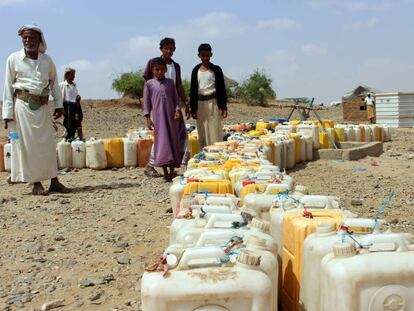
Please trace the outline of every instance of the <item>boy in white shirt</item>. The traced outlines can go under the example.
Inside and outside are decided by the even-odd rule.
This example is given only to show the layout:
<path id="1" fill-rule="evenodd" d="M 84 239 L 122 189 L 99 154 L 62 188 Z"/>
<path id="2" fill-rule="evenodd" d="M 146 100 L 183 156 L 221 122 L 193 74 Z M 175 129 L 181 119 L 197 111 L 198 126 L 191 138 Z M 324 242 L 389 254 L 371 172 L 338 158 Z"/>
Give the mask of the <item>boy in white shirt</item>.
<path id="1" fill-rule="evenodd" d="M 65 112 L 65 117 L 63 123 L 66 129 L 67 133 L 65 138 L 71 142 L 74 138 L 77 131 L 79 139 L 83 139 L 82 130 L 82 123 L 83 115 L 80 102 L 81 98 L 78 91 L 76 84 L 74 81 L 76 72 L 74 68 L 66 67 L 64 75 L 64 81 L 60 84 L 63 100 L 63 104 Z"/>

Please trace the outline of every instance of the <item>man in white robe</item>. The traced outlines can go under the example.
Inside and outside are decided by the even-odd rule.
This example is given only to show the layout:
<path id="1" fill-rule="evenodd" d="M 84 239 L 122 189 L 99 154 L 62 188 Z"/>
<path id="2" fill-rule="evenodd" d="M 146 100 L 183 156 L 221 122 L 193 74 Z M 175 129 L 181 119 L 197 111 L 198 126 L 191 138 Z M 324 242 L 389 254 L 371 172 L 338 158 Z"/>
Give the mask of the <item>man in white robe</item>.
<path id="1" fill-rule="evenodd" d="M 50 192 L 69 192 L 70 190 L 61 184 L 57 177 L 57 158 L 55 136 L 52 117 L 49 112 L 48 105 L 49 91 L 53 97 L 55 109 L 53 115 L 56 119 L 63 115 L 62 97 L 57 80 L 56 68 L 50 57 L 45 53 L 47 46 L 41 29 L 34 25 L 27 25 L 18 30 L 18 34 L 22 39 L 23 49 L 11 54 L 7 60 L 2 113 L 2 117 L 5 122 L 5 128 L 10 130 L 10 135 L 12 147 L 11 182 L 25 182 L 33 184 L 32 194 L 37 195 L 46 195 Z M 51 180 L 49 191 L 45 191 L 41 182 L 49 179 Z"/>

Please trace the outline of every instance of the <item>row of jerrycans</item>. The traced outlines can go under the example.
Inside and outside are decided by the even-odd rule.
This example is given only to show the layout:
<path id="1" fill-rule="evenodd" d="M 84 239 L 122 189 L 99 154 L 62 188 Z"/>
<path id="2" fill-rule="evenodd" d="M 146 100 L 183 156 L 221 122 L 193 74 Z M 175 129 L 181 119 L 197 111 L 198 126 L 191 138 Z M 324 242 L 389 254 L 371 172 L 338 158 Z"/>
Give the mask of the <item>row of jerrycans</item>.
<path id="1" fill-rule="evenodd" d="M 92 169 L 98 169 L 128 167 L 133 167 L 137 166 L 144 167 L 148 162 L 152 145 L 152 140 L 148 138 L 134 139 L 128 136 L 124 138 L 97 139 L 91 138 L 85 142 L 78 140 L 70 142 L 63 140 L 57 144 L 58 164 L 58 168 L 81 168 L 88 167 Z"/>

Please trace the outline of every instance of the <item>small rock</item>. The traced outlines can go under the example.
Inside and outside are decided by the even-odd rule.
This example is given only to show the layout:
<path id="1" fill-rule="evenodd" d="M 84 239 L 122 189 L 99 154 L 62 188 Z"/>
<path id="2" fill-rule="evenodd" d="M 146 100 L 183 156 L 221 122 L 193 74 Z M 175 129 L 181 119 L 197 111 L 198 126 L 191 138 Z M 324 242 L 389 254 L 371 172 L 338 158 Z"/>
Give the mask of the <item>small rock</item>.
<path id="1" fill-rule="evenodd" d="M 64 300 L 56 300 L 54 301 L 48 302 L 43 304 L 41 308 L 41 311 L 46 311 L 50 310 L 64 306 Z"/>
<path id="2" fill-rule="evenodd" d="M 79 286 L 82 287 L 87 287 L 94 286 L 95 284 L 92 280 L 88 279 L 83 279 L 79 282 Z"/>
<path id="3" fill-rule="evenodd" d="M 408 160 L 410 160 L 414 159 L 414 154 L 408 154 L 407 157 Z"/>
<path id="4" fill-rule="evenodd" d="M 398 224 L 399 221 L 398 218 L 394 218 L 388 222 L 390 223 L 388 224 Z"/>
<path id="5" fill-rule="evenodd" d="M 351 201 L 351 205 L 354 206 L 362 206 L 363 204 L 363 203 L 362 199 L 352 199 Z"/>
<path id="6" fill-rule="evenodd" d="M 56 241 L 64 241 L 65 239 L 65 237 L 61 235 L 57 235 L 54 239 Z"/>
<path id="7" fill-rule="evenodd" d="M 112 270 L 114 273 L 118 273 L 120 271 L 120 267 L 118 266 L 114 266 L 112 269 Z"/>
<path id="8" fill-rule="evenodd" d="M 91 301 L 95 301 L 101 298 L 103 294 L 103 291 L 98 291 L 100 292 L 95 293 L 89 297 L 90 302 Z"/>
<path id="9" fill-rule="evenodd" d="M 81 308 L 84 304 L 83 300 L 78 300 L 72 305 L 76 308 Z"/>
<path id="10" fill-rule="evenodd" d="M 70 202 L 70 200 L 68 199 L 61 199 L 60 202 L 60 204 L 65 205 L 65 204 L 69 204 Z"/>
<path id="11" fill-rule="evenodd" d="M 130 258 L 126 256 L 119 256 L 117 257 L 117 261 L 119 264 L 123 264 L 125 265 L 130 263 Z"/>
<path id="12" fill-rule="evenodd" d="M 116 245 L 117 247 L 122 248 L 126 248 L 130 245 L 129 244 L 128 242 L 117 242 Z"/>

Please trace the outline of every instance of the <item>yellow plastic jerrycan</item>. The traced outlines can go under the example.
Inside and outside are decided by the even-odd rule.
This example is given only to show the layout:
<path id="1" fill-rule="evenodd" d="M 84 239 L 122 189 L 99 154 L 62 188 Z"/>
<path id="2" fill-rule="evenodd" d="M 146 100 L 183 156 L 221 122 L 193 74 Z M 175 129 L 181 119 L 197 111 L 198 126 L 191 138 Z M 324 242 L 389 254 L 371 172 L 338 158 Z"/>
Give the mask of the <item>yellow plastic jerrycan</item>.
<path id="1" fill-rule="evenodd" d="M 192 157 L 200 152 L 201 149 L 200 146 L 199 138 L 197 133 L 190 133 L 188 137 L 189 141 L 189 145 L 190 155 Z"/>
<path id="2" fill-rule="evenodd" d="M 322 122 L 325 128 L 334 128 L 334 121 L 332 120 L 322 120 Z M 317 120 L 316 119 L 315 124 L 316 124 L 320 127 L 322 127 L 321 123 Z"/>
<path id="3" fill-rule="evenodd" d="M 341 142 L 346 141 L 346 135 L 345 128 L 341 127 L 336 127 L 334 128 L 335 134 L 335 142 Z"/>
<path id="4" fill-rule="evenodd" d="M 256 124 L 256 131 L 260 131 L 263 132 L 264 130 L 269 128 L 269 123 L 267 122 L 262 121 L 264 120 L 259 120 Z M 255 134 L 254 136 L 256 136 Z"/>
<path id="5" fill-rule="evenodd" d="M 298 310 L 299 306 L 300 280 L 302 265 L 303 242 L 308 235 L 315 232 L 318 224 L 327 223 L 333 223 L 338 229 L 343 221 L 344 215 L 341 210 L 329 210 L 311 209 L 305 210 L 302 209 L 284 214 L 283 224 L 282 271 L 283 276 L 282 291 L 282 311 Z"/>
<path id="6" fill-rule="evenodd" d="M 296 120 L 298 119 L 290 121 L 289 120 L 289 124 L 292 125 L 297 126 L 301 124 L 301 120 Z"/>
<path id="7" fill-rule="evenodd" d="M 321 131 L 319 134 L 319 148 L 322 149 L 328 149 L 329 147 L 329 141 L 328 134 L 325 132 Z"/>
<path id="8" fill-rule="evenodd" d="M 104 146 L 107 159 L 107 167 L 110 168 L 119 168 L 123 167 L 124 163 L 124 154 L 123 139 L 121 138 L 107 138 L 109 139 L 104 139 Z"/>
<path id="9" fill-rule="evenodd" d="M 294 139 L 295 143 L 295 163 L 300 163 L 301 161 L 301 152 L 302 152 L 301 148 L 302 142 L 301 144 L 301 139 L 300 135 L 296 134 L 297 133 L 293 133 L 288 136 L 293 139 Z"/>
<path id="10" fill-rule="evenodd" d="M 230 180 L 221 179 L 213 180 L 192 179 L 188 179 L 186 184 L 184 188 L 184 196 L 187 196 L 197 192 L 217 193 L 220 194 L 233 194 L 233 188 L 231 184 Z"/>

